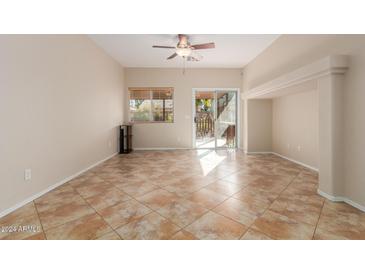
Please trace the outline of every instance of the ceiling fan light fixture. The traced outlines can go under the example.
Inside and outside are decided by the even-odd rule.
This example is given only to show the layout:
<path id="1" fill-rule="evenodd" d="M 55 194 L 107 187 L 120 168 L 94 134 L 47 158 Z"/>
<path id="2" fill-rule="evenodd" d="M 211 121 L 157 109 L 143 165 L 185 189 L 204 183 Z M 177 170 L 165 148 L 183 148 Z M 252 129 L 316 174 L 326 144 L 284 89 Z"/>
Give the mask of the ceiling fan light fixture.
<path id="1" fill-rule="evenodd" d="M 176 54 L 177 54 L 182 57 L 186 57 L 190 55 L 192 53 L 192 49 L 190 48 L 177 48 L 176 50 Z"/>

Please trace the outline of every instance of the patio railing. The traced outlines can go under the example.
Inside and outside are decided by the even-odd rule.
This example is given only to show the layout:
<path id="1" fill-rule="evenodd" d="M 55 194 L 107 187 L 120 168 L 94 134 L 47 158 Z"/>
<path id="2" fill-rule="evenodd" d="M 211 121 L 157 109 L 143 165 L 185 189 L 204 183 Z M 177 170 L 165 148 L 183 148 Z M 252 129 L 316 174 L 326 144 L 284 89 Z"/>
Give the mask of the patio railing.
<path id="1" fill-rule="evenodd" d="M 214 135 L 214 120 L 213 115 L 212 113 L 202 112 L 197 112 L 196 115 L 196 136 L 201 138 L 208 137 L 213 137 Z"/>

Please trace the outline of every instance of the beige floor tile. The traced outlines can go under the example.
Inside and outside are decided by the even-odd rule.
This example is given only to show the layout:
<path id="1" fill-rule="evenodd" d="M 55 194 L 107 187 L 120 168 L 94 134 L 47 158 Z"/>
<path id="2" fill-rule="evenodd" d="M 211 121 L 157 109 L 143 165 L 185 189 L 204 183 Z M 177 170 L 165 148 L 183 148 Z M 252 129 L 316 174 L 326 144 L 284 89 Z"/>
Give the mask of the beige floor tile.
<path id="1" fill-rule="evenodd" d="M 215 207 L 219 204 L 221 203 L 228 198 L 228 196 L 206 189 L 202 189 L 198 191 L 193 193 L 189 196 L 188 195 L 187 199 L 199 205 L 208 209 L 211 209 Z"/>
<path id="2" fill-rule="evenodd" d="M 281 215 L 272 211 L 268 210 L 265 214 L 258 218 L 253 224 L 252 228 L 261 232 L 273 239 L 290 239 L 297 240 L 312 239 L 315 227 L 315 225 L 311 225 L 298 222 L 283 215 Z"/>
<path id="3" fill-rule="evenodd" d="M 343 235 L 335 233 L 330 232 L 317 227 L 317 228 L 314 235 L 313 239 L 316 240 L 347 240 L 352 239 Z"/>
<path id="4" fill-rule="evenodd" d="M 181 228 L 186 226 L 190 224 L 207 212 L 207 209 L 201 206 L 196 203 L 184 199 L 180 199 L 175 202 L 167 204 L 157 210 L 158 213 L 168 219 L 175 224 L 181 227 Z"/>
<path id="5" fill-rule="evenodd" d="M 122 225 L 126 224 L 142 217 L 147 214 L 151 212 L 151 209 L 138 202 L 134 200 L 128 200 L 128 201 L 121 203 L 115 205 L 110 207 L 105 208 L 99 211 L 100 214 L 108 224 L 112 226 L 114 229 Z"/>
<path id="6" fill-rule="evenodd" d="M 320 216 L 317 228 L 318 230 L 318 234 L 323 235 L 320 237 L 325 238 L 325 235 L 337 235 L 337 237 L 351 239 L 360 239 L 365 240 L 365 213 L 350 206 L 344 203 L 337 203 L 326 201 L 322 210 L 321 216 Z"/>
<path id="7" fill-rule="evenodd" d="M 198 175 L 195 175 L 188 177 L 182 180 L 181 182 L 184 184 L 189 184 L 194 185 L 194 184 L 198 186 L 205 186 L 216 181 L 217 179 L 213 177 Z"/>
<path id="8" fill-rule="evenodd" d="M 85 216 L 79 219 L 75 220 L 45 231 L 47 239 L 54 240 L 61 240 L 65 239 L 76 240 L 82 240 L 95 239 L 113 230 L 109 226 L 98 214 L 94 213 L 93 214 Z"/>
<path id="9" fill-rule="evenodd" d="M 295 181 L 300 181 L 304 183 L 318 184 L 318 174 L 317 172 L 309 171 L 310 172 L 302 170 L 300 174 L 295 178 Z"/>
<path id="10" fill-rule="evenodd" d="M 184 230 L 181 230 L 172 237 L 171 240 L 198 240 L 194 235 Z"/>
<path id="11" fill-rule="evenodd" d="M 227 181 L 222 180 L 218 180 L 218 181 L 212 183 L 206 186 L 205 189 L 211 190 L 218 193 L 225 195 L 230 196 L 240 191 L 244 186 L 237 184 L 232 183 Z"/>
<path id="12" fill-rule="evenodd" d="M 246 211 L 249 215 L 256 216 L 261 216 L 270 205 L 271 203 L 266 200 L 262 200 L 256 197 L 251 197 L 250 195 L 246 195 L 242 196 L 243 195 L 236 196 L 236 194 L 231 198 L 233 198 L 241 201 L 241 205 L 240 207 L 245 209 L 245 213 Z M 241 192 L 236 193 L 238 194 Z"/>
<path id="13" fill-rule="evenodd" d="M 159 187 L 146 180 L 145 181 L 141 181 L 134 183 L 132 183 L 122 186 L 121 189 L 123 191 L 129 195 L 130 195 L 133 197 L 138 197 L 143 195 L 154 190 L 159 189 Z"/>
<path id="14" fill-rule="evenodd" d="M 232 171 L 217 167 L 211 170 L 207 170 L 205 173 L 207 174 L 200 174 L 202 175 L 211 177 L 217 180 L 233 174 L 236 171 Z"/>
<path id="15" fill-rule="evenodd" d="M 258 231 L 253 229 L 249 229 L 241 238 L 241 240 L 272 240 L 271 238 L 264 234 Z"/>
<path id="16" fill-rule="evenodd" d="M 53 208 L 64 205 L 76 199 L 80 199 L 81 198 L 74 188 L 67 184 L 64 185 L 55 189 L 51 191 L 39 198 L 34 201 L 38 211 L 42 212 L 49 209 L 49 208 Z"/>
<path id="17" fill-rule="evenodd" d="M 131 222 L 121 227 L 116 230 L 119 235 L 124 239 L 129 240 L 136 239 L 153 240 L 164 239 L 168 239 L 178 231 L 180 230 L 180 228 L 161 216 L 153 212 L 141 218 Z"/>
<path id="18" fill-rule="evenodd" d="M 110 232 L 105 234 L 97 238 L 97 240 L 121 240 L 120 236 L 115 232 L 113 231 Z"/>
<path id="19" fill-rule="evenodd" d="M 33 202 L 31 202 L 23 206 L 11 213 L 1 218 L 0 219 L 0 226 L 7 226 L 15 224 L 19 224 L 22 223 L 22 219 L 29 216 L 37 215 L 36 209 Z"/>
<path id="20" fill-rule="evenodd" d="M 75 196 L 71 201 L 71 199 L 64 202 L 57 203 L 54 205 L 48 201 L 47 205 L 43 204 L 38 204 L 36 200 L 36 204 L 38 211 L 40 220 L 42 224 L 44 230 L 48 230 L 53 227 L 75 220 L 87 215 L 94 213 L 95 211 L 80 197 Z"/>
<path id="21" fill-rule="evenodd" d="M 289 176 L 289 177 L 293 178 L 298 175 L 301 171 L 301 167 L 287 167 L 279 165 L 271 169 L 272 174 L 285 176 Z"/>
<path id="22" fill-rule="evenodd" d="M 273 203 L 270 207 L 270 210 L 286 216 L 289 218 L 297 220 L 299 222 L 306 223 L 312 225 L 316 225 L 318 221 L 321 211 L 323 203 L 317 203 L 317 200 L 311 201 L 310 197 L 305 197 L 308 199 L 302 199 L 306 196 L 301 196 L 296 199 L 293 197 L 290 198 L 280 197 L 276 200 Z"/>
<path id="23" fill-rule="evenodd" d="M 114 186 L 113 184 L 106 182 L 103 182 L 99 183 L 95 183 L 88 185 L 84 185 L 80 187 L 75 188 L 78 193 L 84 198 L 86 199 L 103 193 L 109 191 L 107 190 L 111 190 Z"/>
<path id="24" fill-rule="evenodd" d="M 195 192 L 211 183 L 215 181 L 215 179 L 211 177 L 207 177 L 195 175 L 196 176 L 191 176 L 176 183 L 172 184 L 170 184 L 164 187 L 167 191 L 172 192 L 182 197 L 186 197 L 187 196 L 191 193 Z"/>
<path id="25" fill-rule="evenodd" d="M 105 182 L 105 180 L 99 176 L 82 175 L 68 182 L 69 185 L 76 188 L 94 184 L 97 184 Z"/>
<path id="26" fill-rule="evenodd" d="M 212 210 L 215 212 L 225 216 L 247 226 L 250 226 L 254 222 L 257 217 L 256 214 L 252 214 L 251 208 L 247 208 L 247 203 L 245 203 L 237 199 L 233 198 L 229 198 L 229 199 L 225 201 L 221 204 Z"/>
<path id="27" fill-rule="evenodd" d="M 242 186 L 246 186 L 253 182 L 254 181 L 261 177 L 258 175 L 254 175 L 248 174 L 245 172 L 241 171 L 232 174 L 228 176 L 223 177 L 222 179 L 229 182 L 238 184 Z"/>
<path id="28" fill-rule="evenodd" d="M 259 187 L 248 186 L 244 188 L 239 192 L 233 195 L 233 197 L 243 201 L 247 201 L 258 200 L 263 204 L 267 204 L 265 205 L 268 206 L 279 196 L 279 193 L 276 193 L 269 190 L 263 189 Z"/>
<path id="29" fill-rule="evenodd" d="M 187 177 L 191 176 L 189 175 L 176 175 L 169 172 L 166 172 L 166 173 L 150 178 L 151 183 L 155 185 L 160 187 L 164 187 L 170 185 L 175 184 L 179 182 Z"/>
<path id="30" fill-rule="evenodd" d="M 24 240 L 46 240 L 45 234 L 42 232 L 35 234 L 31 236 L 24 238 Z"/>
<path id="31" fill-rule="evenodd" d="M 34 201 L 35 206 L 31 203 L 0 219 L 0 226 L 19 224 L 41 227 L 39 231 L 12 233 L 0 233 L 0 239 L 44 239 L 46 235 L 42 230 L 42 226 L 52 238 L 84 238 L 121 239 L 120 235 L 104 227 L 106 222 L 108 227 L 118 228 L 125 238 L 134 239 L 158 239 L 162 238 L 183 239 L 265 239 L 269 238 L 276 239 L 365 239 L 365 213 L 343 203 L 332 203 L 317 194 L 318 184 L 318 173 L 271 154 L 259 155 L 248 155 L 240 151 L 180 150 L 178 151 L 137 151 L 127 155 L 118 155 L 95 167 L 67 183 L 53 190 Z"/>
<path id="32" fill-rule="evenodd" d="M 286 189 L 290 182 L 286 181 L 287 180 L 275 179 L 269 176 L 267 177 L 262 177 L 253 181 L 248 187 L 248 188 L 257 189 L 257 188 L 271 193 L 274 194 L 279 194 Z"/>
<path id="33" fill-rule="evenodd" d="M 318 184 L 309 183 L 300 181 L 296 181 L 294 180 L 283 192 L 284 196 L 286 194 L 290 196 L 291 195 L 307 195 L 307 196 L 311 195 L 315 196 L 319 196 L 317 193 L 318 188 Z"/>
<path id="34" fill-rule="evenodd" d="M 239 223 L 227 218 L 217 214 L 213 212 L 209 212 L 204 215 L 196 221 L 190 225 L 185 228 L 185 230 L 191 233 L 196 237 L 200 239 L 222 239 L 220 240 L 229 239 L 239 239 L 242 235 L 247 229 L 247 227 Z"/>
<path id="35" fill-rule="evenodd" d="M 137 200 L 151 208 L 155 210 L 165 206 L 174 202 L 181 198 L 175 194 L 167 191 L 163 189 L 157 189 L 137 198 Z"/>
<path id="36" fill-rule="evenodd" d="M 99 211 L 107 207 L 112 206 L 117 204 L 131 199 L 131 197 L 127 195 L 127 194 L 115 187 L 113 187 L 106 190 L 106 191 L 93 196 L 86 199 L 87 203 L 96 210 Z"/>
<path id="37" fill-rule="evenodd" d="M 345 214 L 350 213 L 358 215 L 360 218 L 364 218 L 365 217 L 365 213 L 354 207 L 346 203 L 342 202 L 334 202 L 327 200 L 325 200 L 324 207 L 323 206 L 324 211 L 336 211 L 336 212 Z"/>
<path id="38" fill-rule="evenodd" d="M 295 200 L 304 204 L 308 204 L 317 207 L 322 207 L 325 200 L 325 198 L 317 194 L 318 193 L 313 194 L 305 192 L 305 193 L 300 194 L 293 192 L 290 190 L 286 189 L 281 193 L 279 198 L 282 198 L 291 200 Z"/>

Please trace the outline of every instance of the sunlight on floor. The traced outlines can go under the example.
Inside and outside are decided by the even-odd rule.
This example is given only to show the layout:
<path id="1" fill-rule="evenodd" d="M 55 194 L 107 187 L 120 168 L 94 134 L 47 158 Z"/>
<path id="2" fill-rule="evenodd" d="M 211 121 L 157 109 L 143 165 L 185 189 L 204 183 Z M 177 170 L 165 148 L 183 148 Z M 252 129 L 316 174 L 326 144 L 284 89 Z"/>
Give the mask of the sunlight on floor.
<path id="1" fill-rule="evenodd" d="M 203 148 L 201 149 L 214 148 L 215 146 L 215 142 L 214 138 L 210 138 L 202 139 L 201 138 L 196 140 L 196 148 Z M 217 139 L 217 147 L 226 147 L 226 139 L 224 138 L 220 138 L 222 139 Z"/>
<path id="2" fill-rule="evenodd" d="M 203 174 L 203 176 L 206 176 L 216 168 L 222 161 L 226 159 L 226 156 L 222 156 L 218 154 L 217 153 L 216 151 L 212 150 L 196 150 L 198 151 L 200 166 L 202 170 Z"/>

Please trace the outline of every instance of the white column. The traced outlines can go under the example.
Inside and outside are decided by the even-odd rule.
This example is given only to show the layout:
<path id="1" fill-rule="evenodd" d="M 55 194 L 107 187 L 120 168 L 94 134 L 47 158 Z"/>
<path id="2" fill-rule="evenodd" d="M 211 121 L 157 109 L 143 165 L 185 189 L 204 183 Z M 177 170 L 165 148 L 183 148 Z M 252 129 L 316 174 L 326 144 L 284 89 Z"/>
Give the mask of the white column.
<path id="1" fill-rule="evenodd" d="M 243 102 L 243 117 L 242 121 L 243 129 L 243 136 L 242 134 L 243 142 L 243 148 L 246 153 L 248 149 L 248 117 L 248 99 L 244 99 Z"/>
<path id="2" fill-rule="evenodd" d="M 331 73 L 319 79 L 318 80 L 319 108 L 319 193 L 335 197 L 340 197 L 345 195 L 344 190 L 344 181 L 343 158 L 344 160 L 343 133 L 343 100 L 344 75 L 341 73 Z"/>

